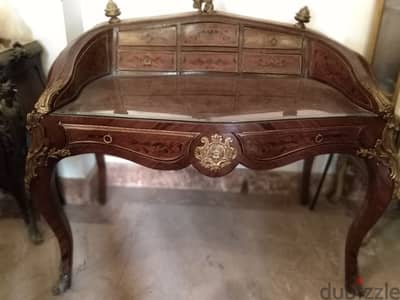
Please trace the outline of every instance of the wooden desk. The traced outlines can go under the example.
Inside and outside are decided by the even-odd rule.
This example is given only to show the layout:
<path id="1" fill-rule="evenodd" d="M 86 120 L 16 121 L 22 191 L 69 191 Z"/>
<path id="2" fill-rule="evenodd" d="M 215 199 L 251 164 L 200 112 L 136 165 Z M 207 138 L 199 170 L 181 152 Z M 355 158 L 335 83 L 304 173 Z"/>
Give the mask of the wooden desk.
<path id="1" fill-rule="evenodd" d="M 368 191 L 364 205 L 349 230 L 346 242 L 345 258 L 347 290 L 359 295 L 363 291 L 356 281 L 359 275 L 357 257 L 363 238 L 382 215 L 391 198 L 394 188 L 398 188 L 398 160 L 395 154 L 394 141 L 399 125 L 393 116 L 393 104 L 379 91 L 364 60 L 354 52 L 306 28 L 265 22 L 221 13 L 192 13 L 178 16 L 132 21 L 102 25 L 86 33 L 64 51 L 53 65 L 48 86 L 28 120 L 33 139 L 27 163 L 26 184 L 36 205 L 55 233 L 59 242 L 61 254 L 61 276 L 54 292 L 61 293 L 70 287 L 73 249 L 71 231 L 66 215 L 48 191 L 55 163 L 64 157 L 86 153 L 106 153 L 124 158 L 154 169 L 173 170 L 193 165 L 200 172 L 207 176 L 223 176 L 234 170 L 239 163 L 253 169 L 270 169 L 320 154 L 333 153 L 345 153 L 364 156 L 370 174 Z"/>

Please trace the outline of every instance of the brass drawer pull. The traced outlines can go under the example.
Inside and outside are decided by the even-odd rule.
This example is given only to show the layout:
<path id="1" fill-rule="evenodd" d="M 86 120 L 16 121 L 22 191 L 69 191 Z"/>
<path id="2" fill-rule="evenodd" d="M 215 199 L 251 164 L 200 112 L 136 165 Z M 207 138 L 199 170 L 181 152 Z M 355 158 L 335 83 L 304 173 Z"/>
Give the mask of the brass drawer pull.
<path id="1" fill-rule="evenodd" d="M 143 60 L 143 65 L 146 66 L 152 66 L 152 59 L 148 57 L 145 57 Z"/>
<path id="2" fill-rule="evenodd" d="M 277 38 L 273 37 L 275 38 L 272 38 L 270 42 L 272 46 L 276 46 L 278 43 L 278 42 Z"/>
<path id="3" fill-rule="evenodd" d="M 113 140 L 111 135 L 107 134 L 108 135 L 104 135 L 103 139 L 104 143 L 109 144 L 111 144 Z"/>
<path id="4" fill-rule="evenodd" d="M 324 138 L 322 134 L 317 134 L 314 140 L 315 142 L 315 143 L 319 144 L 323 142 L 324 140 Z"/>

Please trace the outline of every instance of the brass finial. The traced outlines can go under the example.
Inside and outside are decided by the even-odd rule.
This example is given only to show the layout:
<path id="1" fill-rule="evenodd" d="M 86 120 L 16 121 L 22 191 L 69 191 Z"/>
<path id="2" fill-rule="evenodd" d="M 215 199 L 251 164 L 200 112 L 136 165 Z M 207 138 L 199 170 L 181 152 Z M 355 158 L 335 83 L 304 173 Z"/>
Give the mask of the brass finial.
<path id="1" fill-rule="evenodd" d="M 109 23 L 112 24 L 120 22 L 120 20 L 118 17 L 121 13 L 121 12 L 117 5 L 113 0 L 109 0 L 106 7 L 105 11 L 105 15 L 108 17 L 110 17 Z"/>
<path id="2" fill-rule="evenodd" d="M 213 2 L 213 0 L 193 0 L 193 8 L 198 9 L 199 12 L 202 13 L 210 14 L 214 12 L 215 12 Z"/>
<path id="3" fill-rule="evenodd" d="M 302 29 L 306 29 L 306 28 L 305 24 L 310 22 L 311 17 L 309 8 L 306 6 L 305 6 L 296 14 L 295 19 L 299 22 L 295 25 L 298 27 Z"/>

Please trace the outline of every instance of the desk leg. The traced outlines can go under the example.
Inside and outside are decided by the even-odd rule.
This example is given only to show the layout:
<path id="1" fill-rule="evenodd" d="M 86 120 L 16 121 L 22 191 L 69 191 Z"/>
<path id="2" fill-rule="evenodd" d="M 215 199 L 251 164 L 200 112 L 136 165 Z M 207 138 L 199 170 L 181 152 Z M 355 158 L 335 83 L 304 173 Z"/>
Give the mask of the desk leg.
<path id="1" fill-rule="evenodd" d="M 37 170 L 37 177 L 34 178 L 31 183 L 30 188 L 32 200 L 36 207 L 53 231 L 58 241 L 61 254 L 60 277 L 56 285 L 52 292 L 56 295 L 63 293 L 71 286 L 72 270 L 73 240 L 70 225 L 61 205 L 51 192 L 52 180 L 54 180 L 54 172 L 53 172 L 55 163 L 49 162 L 48 167 L 39 167 Z"/>
<path id="2" fill-rule="evenodd" d="M 99 204 L 103 205 L 106 204 L 107 199 L 107 195 L 106 176 L 107 178 L 106 172 L 106 168 L 105 159 L 103 154 L 96 153 L 95 155 L 98 172 L 98 200 Z"/>
<path id="3" fill-rule="evenodd" d="M 358 263 L 357 259 L 363 240 L 372 227 L 374 226 L 382 215 L 392 199 L 393 187 L 393 183 L 390 177 L 389 169 L 381 164 L 375 159 L 366 160 L 369 176 L 366 198 L 359 212 L 352 223 L 347 236 L 345 252 L 345 270 L 346 290 L 351 293 L 360 296 L 363 294 L 362 284 L 362 280 L 359 276 Z"/>
<path id="4" fill-rule="evenodd" d="M 302 176 L 301 199 L 301 204 L 306 206 L 309 202 L 310 198 L 310 188 L 312 169 L 315 157 L 313 156 L 305 159 L 304 158 L 303 172 Z"/>

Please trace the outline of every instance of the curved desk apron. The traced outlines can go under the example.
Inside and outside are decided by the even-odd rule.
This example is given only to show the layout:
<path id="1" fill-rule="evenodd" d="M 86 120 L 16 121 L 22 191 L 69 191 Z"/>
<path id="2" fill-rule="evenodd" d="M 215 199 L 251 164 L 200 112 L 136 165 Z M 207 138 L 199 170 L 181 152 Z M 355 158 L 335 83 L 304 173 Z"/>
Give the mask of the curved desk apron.
<path id="1" fill-rule="evenodd" d="M 269 23 L 221 13 L 207 12 L 135 21 L 117 22 L 100 26 L 86 33 L 63 51 L 53 66 L 47 88 L 27 120 L 33 139 L 27 162 L 26 183 L 35 204 L 56 235 L 61 251 L 61 276 L 54 292 L 61 293 L 71 286 L 73 246 L 70 225 L 62 209 L 49 192 L 49 185 L 55 165 L 63 157 L 87 153 L 103 153 L 118 156 L 154 169 L 175 170 L 192 165 L 205 176 L 225 176 L 240 164 L 252 169 L 271 169 L 320 154 L 345 153 L 365 157 L 370 177 L 365 202 L 350 228 L 347 236 L 345 254 L 346 290 L 358 294 L 363 292 L 357 281 L 359 275 L 357 257 L 363 238 L 381 216 L 391 199 L 393 190 L 398 188 L 398 162 L 394 146 L 394 140 L 398 127 L 393 105 L 378 89 L 364 60 L 354 52 L 304 27 Z"/>

